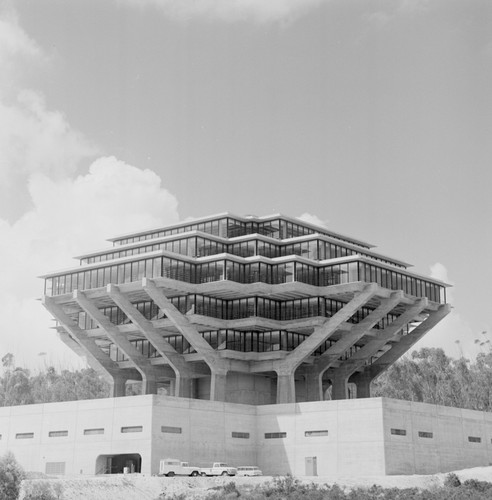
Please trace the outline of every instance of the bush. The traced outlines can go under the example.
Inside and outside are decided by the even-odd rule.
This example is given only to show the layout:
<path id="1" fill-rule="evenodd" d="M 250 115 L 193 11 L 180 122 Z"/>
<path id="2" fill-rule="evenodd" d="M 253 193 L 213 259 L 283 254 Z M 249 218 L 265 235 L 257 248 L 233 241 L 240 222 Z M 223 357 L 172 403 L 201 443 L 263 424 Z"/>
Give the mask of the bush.
<path id="1" fill-rule="evenodd" d="M 462 485 L 465 488 L 474 490 L 482 493 L 489 492 L 491 492 L 490 493 L 492 497 L 492 483 L 481 481 L 474 479 L 470 479 L 463 482 Z"/>
<path id="2" fill-rule="evenodd" d="M 444 481 L 444 486 L 447 487 L 458 487 L 462 484 L 458 476 L 454 473 L 449 473 L 446 477 Z"/>
<path id="3" fill-rule="evenodd" d="M 63 485 L 59 482 L 40 480 L 32 480 L 24 482 L 23 487 L 24 495 L 22 500 L 58 500 L 62 499 L 63 489 Z"/>
<path id="4" fill-rule="evenodd" d="M 7 452 L 4 456 L 0 458 L 0 500 L 14 500 L 18 499 L 21 483 L 25 476 L 24 470 L 16 460 L 14 456 L 11 452 Z"/>

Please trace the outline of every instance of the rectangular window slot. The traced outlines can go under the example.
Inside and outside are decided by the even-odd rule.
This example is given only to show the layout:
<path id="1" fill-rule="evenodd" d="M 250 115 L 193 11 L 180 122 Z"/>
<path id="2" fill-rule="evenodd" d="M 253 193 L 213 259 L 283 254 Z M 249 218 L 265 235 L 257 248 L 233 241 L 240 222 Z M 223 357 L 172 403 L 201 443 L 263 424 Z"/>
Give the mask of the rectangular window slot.
<path id="1" fill-rule="evenodd" d="M 64 430 L 60 431 L 50 431 L 49 433 L 49 437 L 64 437 L 68 436 L 68 432 L 67 430 Z"/>
<path id="2" fill-rule="evenodd" d="M 287 434 L 286 432 L 276 432 L 272 433 L 265 433 L 265 439 L 271 439 L 282 438 L 286 438 Z"/>
<path id="3" fill-rule="evenodd" d="M 34 433 L 30 432 L 32 433 L 18 433 L 15 435 L 15 439 L 30 439 L 34 438 Z"/>
<path id="4" fill-rule="evenodd" d="M 121 427 L 121 433 L 135 433 L 142 432 L 143 430 L 143 426 L 127 426 L 125 427 Z"/>
<path id="5" fill-rule="evenodd" d="M 418 434 L 419 437 L 424 438 L 428 438 L 432 439 L 433 437 L 433 433 L 431 432 L 419 431 Z"/>
<path id="6" fill-rule="evenodd" d="M 391 428 L 391 434 L 394 435 L 406 436 L 406 430 L 402 429 Z"/>
<path id="7" fill-rule="evenodd" d="M 234 432 L 233 430 L 232 434 L 232 438 L 250 439 L 250 433 L 242 432 Z"/>
<path id="8" fill-rule="evenodd" d="M 468 437 L 468 441 L 470 442 L 477 443 L 481 443 L 481 437 L 469 436 Z"/>
<path id="9" fill-rule="evenodd" d="M 94 428 L 90 429 L 84 429 L 84 435 L 93 435 L 104 434 L 104 428 Z"/>
<path id="10" fill-rule="evenodd" d="M 315 430 L 311 431 L 305 431 L 305 437 L 311 437 L 328 436 L 328 430 Z"/>
<path id="11" fill-rule="evenodd" d="M 161 426 L 161 431 L 162 433 L 166 433 L 181 434 L 182 432 L 182 428 L 180 427 L 165 426 Z"/>

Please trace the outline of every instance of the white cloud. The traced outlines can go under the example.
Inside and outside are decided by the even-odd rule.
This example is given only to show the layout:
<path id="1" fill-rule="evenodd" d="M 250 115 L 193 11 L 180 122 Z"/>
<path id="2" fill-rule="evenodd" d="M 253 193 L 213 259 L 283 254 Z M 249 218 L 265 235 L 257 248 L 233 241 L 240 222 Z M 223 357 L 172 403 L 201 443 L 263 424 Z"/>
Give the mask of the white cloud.
<path id="1" fill-rule="evenodd" d="M 44 60 L 46 56 L 37 44 L 22 29 L 19 25 L 14 10 L 7 8 L 3 8 L 0 12 L 0 66 L 2 70 L 0 73 L 0 93 L 4 94 L 13 87 L 19 76 L 25 69 L 25 62 L 32 64 L 39 60 Z"/>
<path id="2" fill-rule="evenodd" d="M 431 330 L 416 344 L 412 350 L 424 347 L 439 347 L 443 349 L 447 355 L 456 358 L 463 356 L 469 359 L 474 359 L 480 350 L 480 344 L 475 342 L 477 335 L 469 324 L 454 307 L 447 316 Z M 452 281 L 449 279 L 447 267 L 440 263 L 436 263 L 430 267 L 430 275 L 431 277 L 452 285 Z M 453 306 L 455 300 L 454 296 L 453 287 L 448 287 L 446 293 L 447 302 Z"/>
<path id="3" fill-rule="evenodd" d="M 13 352 L 18 360 L 32 365 L 40 351 L 48 352 L 51 358 L 61 364 L 63 359 L 69 357 L 74 362 L 66 348 L 49 329 L 53 322 L 37 299 L 43 294 L 43 283 L 37 276 L 68 266 L 78 266 L 72 257 L 88 250 L 96 250 L 108 245 L 106 238 L 135 230 L 178 222 L 177 202 L 174 196 L 161 187 L 161 179 L 154 173 L 148 170 L 141 170 L 112 158 L 101 158 L 92 164 L 88 173 L 73 179 L 54 180 L 42 173 L 31 176 L 29 190 L 32 196 L 34 207 L 12 225 L 0 219 L 0 240 L 9 244 L 0 246 L 0 261 L 2 265 L 2 286 L 0 290 L 0 316 L 4 325 L 0 334 L 0 352 Z"/>
<path id="4" fill-rule="evenodd" d="M 169 17 L 180 20 L 186 20 L 197 18 L 230 22 L 249 21 L 263 23 L 292 21 L 329 0 L 198 0 L 121 0 L 119 1 L 139 8 L 150 6 L 156 8 Z"/>
<path id="5" fill-rule="evenodd" d="M 11 220 L 20 215 L 23 207 L 29 204 L 27 185 L 29 175 L 35 172 L 43 172 L 51 176 L 59 178 L 73 174 L 80 165 L 81 161 L 92 156 L 97 152 L 95 147 L 79 133 L 73 130 L 60 112 L 48 110 L 43 97 L 39 92 L 22 88 L 22 75 L 38 64 L 48 61 L 48 55 L 21 29 L 14 11 L 5 9 L 0 14 L 0 99 L 0 214 Z"/>
<path id="6" fill-rule="evenodd" d="M 33 63 L 45 59 L 45 54 L 20 27 L 12 11 L 0 12 L 0 154 L 0 274 L 3 280 L 0 289 L 0 315 L 2 322 L 0 333 L 0 353 L 13 352 L 18 363 L 31 366 L 48 362 L 60 366 L 79 365 L 79 360 L 56 336 L 51 317 L 38 299 L 43 294 L 43 283 L 37 276 L 65 267 L 78 265 L 71 256 L 102 248 L 106 238 L 128 232 L 178 222 L 177 202 L 174 196 L 163 188 L 159 176 L 149 170 L 142 170 L 110 157 L 101 158 L 93 162 L 88 171 L 75 177 L 89 157 L 96 153 L 96 149 L 84 136 L 73 129 L 61 112 L 50 110 L 39 92 L 22 88 L 20 74 Z M 18 208 L 17 216 L 12 218 L 11 206 Z M 47 358 L 38 354 L 47 352 Z"/>
<path id="7" fill-rule="evenodd" d="M 310 223 L 316 225 L 327 227 L 328 223 L 328 221 L 324 221 L 322 220 L 317 216 L 306 212 L 299 216 L 298 218 L 308 223 Z"/>

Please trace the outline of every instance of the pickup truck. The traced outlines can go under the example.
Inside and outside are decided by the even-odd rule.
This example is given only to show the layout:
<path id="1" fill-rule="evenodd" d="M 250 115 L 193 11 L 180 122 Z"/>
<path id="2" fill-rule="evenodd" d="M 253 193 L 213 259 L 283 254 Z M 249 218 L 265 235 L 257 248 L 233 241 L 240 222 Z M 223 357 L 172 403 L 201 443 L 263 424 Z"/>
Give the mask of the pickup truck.
<path id="1" fill-rule="evenodd" d="M 187 462 L 183 462 L 176 459 L 171 459 L 167 458 L 160 461 L 159 475 L 164 475 L 170 477 L 177 475 L 192 476 L 198 476 L 201 471 L 199 467 L 190 466 Z"/>
<path id="2" fill-rule="evenodd" d="M 233 467 L 229 467 L 226 463 L 217 462 L 212 464 L 212 468 L 200 468 L 200 472 L 202 476 L 235 476 L 237 472 L 237 469 Z"/>

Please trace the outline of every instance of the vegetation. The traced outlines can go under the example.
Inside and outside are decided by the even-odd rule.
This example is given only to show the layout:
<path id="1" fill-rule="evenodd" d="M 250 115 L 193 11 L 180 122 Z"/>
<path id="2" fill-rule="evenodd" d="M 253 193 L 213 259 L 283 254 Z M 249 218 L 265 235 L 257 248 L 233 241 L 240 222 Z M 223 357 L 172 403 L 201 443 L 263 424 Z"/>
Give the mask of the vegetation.
<path id="1" fill-rule="evenodd" d="M 57 482 L 41 480 L 32 480 L 30 481 L 26 481 L 23 486 L 24 494 L 22 498 L 24 500 L 63 500 L 63 486 L 62 482 Z"/>
<path id="2" fill-rule="evenodd" d="M 373 396 L 383 396 L 398 399 L 422 402 L 483 411 L 492 411 L 492 351 L 478 354 L 475 360 L 471 362 L 463 357 L 456 359 L 448 357 L 441 348 L 423 348 L 399 360 L 393 365 L 374 382 L 373 389 Z"/>
<path id="3" fill-rule="evenodd" d="M 109 396 L 109 387 L 104 381 L 100 379 L 95 371 L 91 369 L 85 369 L 77 371 L 62 370 L 59 374 L 54 367 L 49 367 L 42 372 L 33 375 L 28 369 L 15 366 L 13 354 L 7 354 L 2 358 L 3 374 L 0 378 L 0 406 L 8 406 L 87 399 L 101 398 Z"/>
<path id="4" fill-rule="evenodd" d="M 0 500 L 16 500 L 19 494 L 21 483 L 25 476 L 24 470 L 20 466 L 11 452 L 7 452 L 4 456 L 0 458 Z"/>
<path id="5" fill-rule="evenodd" d="M 271 482 L 254 487 L 238 486 L 233 482 L 220 486 L 212 488 L 204 498 L 206 500 L 240 499 L 245 500 L 490 500 L 492 496 L 492 483 L 474 480 L 468 480 L 461 483 L 456 475 L 450 473 L 442 487 L 437 487 L 430 489 L 408 488 L 384 488 L 374 485 L 369 488 L 357 488 L 345 490 L 337 485 L 321 485 L 303 482 L 290 476 L 276 478 Z M 182 494 L 171 496 L 163 494 L 157 500 L 183 500 L 187 497 Z"/>

